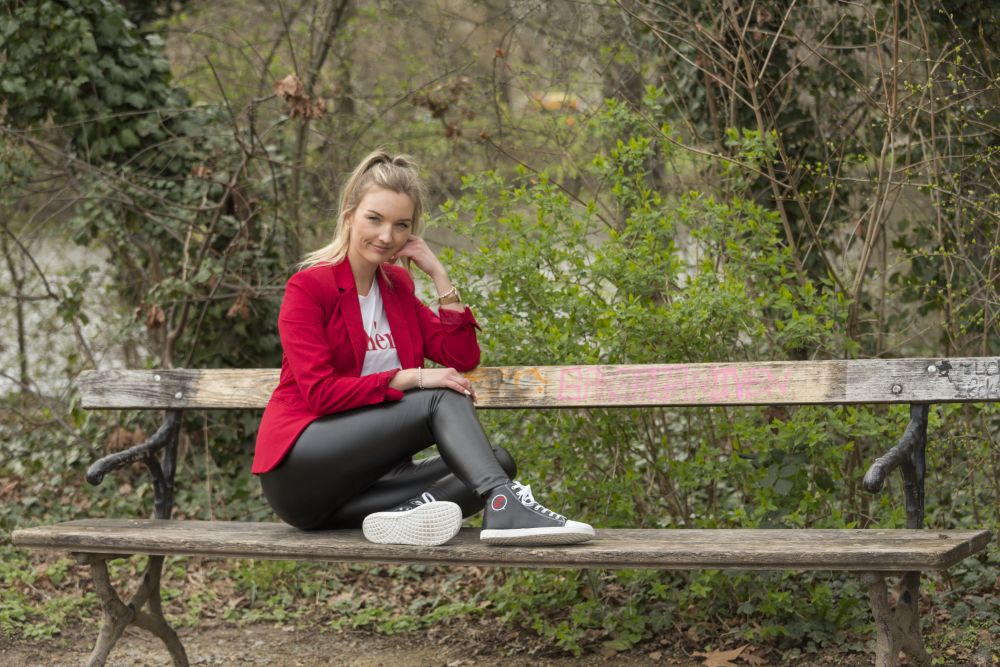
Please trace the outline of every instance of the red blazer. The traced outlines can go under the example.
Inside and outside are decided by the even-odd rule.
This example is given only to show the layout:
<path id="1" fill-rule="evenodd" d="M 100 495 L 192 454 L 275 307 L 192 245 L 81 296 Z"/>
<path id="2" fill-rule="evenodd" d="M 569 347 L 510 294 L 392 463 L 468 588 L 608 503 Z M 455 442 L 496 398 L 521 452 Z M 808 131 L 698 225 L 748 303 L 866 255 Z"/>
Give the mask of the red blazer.
<path id="1" fill-rule="evenodd" d="M 277 466 L 307 425 L 321 416 L 388 401 L 400 400 L 404 393 L 388 386 L 398 369 L 360 377 L 368 338 L 363 328 L 356 284 L 347 259 L 336 265 L 316 265 L 294 274 L 288 281 L 278 320 L 283 356 L 279 383 L 268 402 L 258 431 L 252 472 L 264 473 Z M 479 326 L 468 308 L 461 312 L 445 309 L 436 314 L 415 296 L 413 280 L 405 269 L 387 263 L 384 268 L 391 278 L 391 288 L 379 271 L 378 278 L 383 304 L 403 368 L 423 367 L 424 357 L 464 372 L 476 368 L 481 358 L 475 330 Z"/>

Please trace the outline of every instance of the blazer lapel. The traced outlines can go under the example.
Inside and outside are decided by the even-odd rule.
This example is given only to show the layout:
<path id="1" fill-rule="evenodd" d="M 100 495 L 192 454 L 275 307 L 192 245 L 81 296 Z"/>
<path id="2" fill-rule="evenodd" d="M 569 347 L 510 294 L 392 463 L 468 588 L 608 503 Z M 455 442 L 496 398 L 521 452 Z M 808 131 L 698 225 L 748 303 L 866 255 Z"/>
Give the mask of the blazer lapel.
<path id="1" fill-rule="evenodd" d="M 363 368 L 365 353 L 367 346 L 367 336 L 364 330 L 362 320 L 356 284 L 349 261 L 345 258 L 342 262 L 334 266 L 334 272 L 337 285 L 342 294 L 339 300 L 340 313 L 348 332 L 351 342 L 356 361 L 356 373 L 360 374 Z"/>
<path id="2" fill-rule="evenodd" d="M 421 364 L 413 359 L 413 346 L 410 336 L 409 322 L 402 302 L 397 291 L 387 285 L 381 270 L 377 274 L 383 304 L 402 367 L 407 368 L 415 367 Z"/>

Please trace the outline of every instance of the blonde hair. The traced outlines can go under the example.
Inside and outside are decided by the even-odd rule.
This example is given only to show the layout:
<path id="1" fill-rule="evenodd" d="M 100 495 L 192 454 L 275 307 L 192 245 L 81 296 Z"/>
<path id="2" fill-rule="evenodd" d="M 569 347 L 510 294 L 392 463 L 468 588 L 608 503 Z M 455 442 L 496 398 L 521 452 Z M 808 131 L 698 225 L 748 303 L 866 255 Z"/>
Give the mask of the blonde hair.
<path id="1" fill-rule="evenodd" d="M 325 246 L 307 254 L 297 267 L 301 269 L 324 263 L 337 264 L 346 258 L 350 239 L 350 227 L 345 220 L 354 213 L 366 193 L 376 187 L 407 195 L 413 203 L 413 213 L 411 223 L 411 234 L 420 235 L 422 228 L 422 212 L 425 195 L 425 187 L 417 172 L 417 165 L 413 158 L 404 154 L 393 156 L 380 147 L 365 157 L 352 172 L 342 189 L 336 228 L 332 242 Z M 409 258 L 400 258 L 404 267 L 409 268 Z"/>

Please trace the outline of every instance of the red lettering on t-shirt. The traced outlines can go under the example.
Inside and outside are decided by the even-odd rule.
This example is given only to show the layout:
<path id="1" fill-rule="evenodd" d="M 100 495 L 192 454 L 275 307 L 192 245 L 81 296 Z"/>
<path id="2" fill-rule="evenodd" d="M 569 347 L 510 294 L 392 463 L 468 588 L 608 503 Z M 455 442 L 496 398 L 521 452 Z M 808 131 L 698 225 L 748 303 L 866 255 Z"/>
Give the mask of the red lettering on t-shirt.
<path id="1" fill-rule="evenodd" d="M 395 344 L 391 333 L 387 333 L 385 334 L 376 334 L 375 336 L 369 335 L 368 338 L 367 351 L 395 349 Z"/>

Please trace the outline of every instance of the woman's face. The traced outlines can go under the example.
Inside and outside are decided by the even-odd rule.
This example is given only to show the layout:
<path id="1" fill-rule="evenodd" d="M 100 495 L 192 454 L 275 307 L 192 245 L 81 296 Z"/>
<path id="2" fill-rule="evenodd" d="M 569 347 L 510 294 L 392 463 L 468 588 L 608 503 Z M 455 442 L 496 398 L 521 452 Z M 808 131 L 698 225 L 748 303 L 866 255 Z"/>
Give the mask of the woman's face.
<path id="1" fill-rule="evenodd" d="M 390 260 L 405 245 L 411 234 L 414 206 L 410 197 L 405 194 L 377 187 L 373 187 L 363 196 L 356 209 L 345 221 L 350 227 L 350 237 L 348 249 L 348 257 L 353 267 L 366 264 L 376 267 Z"/>

